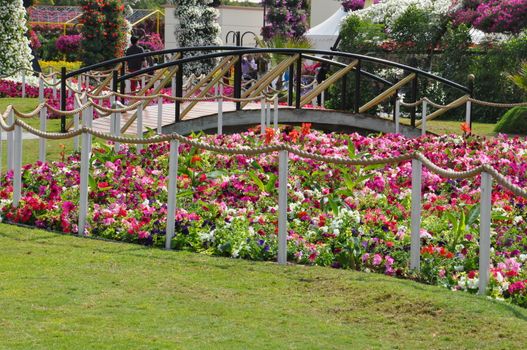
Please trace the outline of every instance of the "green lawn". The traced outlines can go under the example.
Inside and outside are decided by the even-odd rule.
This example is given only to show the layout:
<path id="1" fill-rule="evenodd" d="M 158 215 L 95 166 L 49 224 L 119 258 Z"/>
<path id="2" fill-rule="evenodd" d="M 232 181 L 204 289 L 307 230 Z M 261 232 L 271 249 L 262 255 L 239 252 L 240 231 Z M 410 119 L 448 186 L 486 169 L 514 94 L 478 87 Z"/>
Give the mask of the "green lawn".
<path id="1" fill-rule="evenodd" d="M 463 122 L 461 121 L 443 120 L 434 119 L 427 122 L 427 131 L 440 135 L 447 134 L 462 134 L 461 125 Z M 472 133 L 481 136 L 494 136 L 495 134 L 494 130 L 495 124 L 493 123 L 486 123 L 472 122 Z M 410 124 L 410 119 L 406 118 L 402 118 L 400 123 L 408 125 Z"/>
<path id="2" fill-rule="evenodd" d="M 172 252 L 133 245 L 78 238 L 0 224 L 0 349 L 378 349 L 517 349 L 524 348 L 527 338 L 527 310 L 472 295 L 383 276 L 328 268 L 297 266 L 279 266 L 274 264 L 218 258 L 184 252 Z"/>

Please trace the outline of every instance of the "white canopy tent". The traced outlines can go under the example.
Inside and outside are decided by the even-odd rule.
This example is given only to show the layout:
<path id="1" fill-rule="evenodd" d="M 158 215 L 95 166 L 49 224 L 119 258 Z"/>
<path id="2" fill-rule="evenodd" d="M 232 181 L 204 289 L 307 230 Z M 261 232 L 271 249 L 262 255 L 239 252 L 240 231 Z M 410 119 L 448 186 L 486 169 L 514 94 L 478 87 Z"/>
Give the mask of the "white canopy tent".
<path id="1" fill-rule="evenodd" d="M 314 27 L 308 30 L 305 35 L 311 43 L 314 49 L 323 50 L 328 50 L 332 47 L 336 40 L 339 34 L 342 20 L 348 15 L 341 6 L 338 11 L 333 15 L 325 21 Z"/>

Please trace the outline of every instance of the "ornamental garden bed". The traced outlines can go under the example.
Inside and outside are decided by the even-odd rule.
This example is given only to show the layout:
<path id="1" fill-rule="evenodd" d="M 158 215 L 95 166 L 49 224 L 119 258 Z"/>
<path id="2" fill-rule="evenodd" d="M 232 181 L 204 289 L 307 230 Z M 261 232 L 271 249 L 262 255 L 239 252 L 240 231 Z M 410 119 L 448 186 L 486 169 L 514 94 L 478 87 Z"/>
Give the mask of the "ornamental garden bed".
<path id="1" fill-rule="evenodd" d="M 421 239 L 422 251 L 421 273 L 409 271 L 411 165 L 408 161 L 392 166 L 348 167 L 311 161 L 292 155 L 290 159 L 288 227 L 288 261 L 375 272 L 476 293 L 478 285 L 478 245 L 480 177 L 450 181 L 423 169 L 423 205 Z M 277 154 L 254 156 L 230 156 L 201 151 L 180 145 L 176 233 L 171 247 L 208 254 L 259 260 L 275 260 L 277 251 Z M 152 246 L 164 246 L 167 207 L 168 142 L 148 146 L 138 156 L 134 148 L 123 146 L 117 155 L 109 145 L 95 145 L 91 162 L 88 226 L 88 235 Z M 410 140 L 399 135 L 363 136 L 356 134 L 326 134 L 313 130 L 306 124 L 300 128 L 284 127 L 276 134 L 263 137 L 253 131 L 228 136 L 194 135 L 196 139 L 216 145 L 232 147 L 261 145 L 265 143 L 287 142 L 307 151 L 328 156 L 371 157 L 391 157 L 419 150 L 439 167 L 463 171 L 487 162 L 518 186 L 526 187 L 527 156 L 525 139 L 502 136 L 487 139 L 470 136 L 428 136 Z M 80 156 L 74 153 L 63 162 L 27 164 L 23 170 L 23 196 L 19 207 L 13 208 L 10 201 L 12 189 L 11 172 L 2 179 L 0 212 L 4 221 L 27 224 L 68 233 L 77 233 Z M 527 242 L 526 201 L 495 184 L 492 198 L 491 273 L 488 295 L 527 307 Z"/>

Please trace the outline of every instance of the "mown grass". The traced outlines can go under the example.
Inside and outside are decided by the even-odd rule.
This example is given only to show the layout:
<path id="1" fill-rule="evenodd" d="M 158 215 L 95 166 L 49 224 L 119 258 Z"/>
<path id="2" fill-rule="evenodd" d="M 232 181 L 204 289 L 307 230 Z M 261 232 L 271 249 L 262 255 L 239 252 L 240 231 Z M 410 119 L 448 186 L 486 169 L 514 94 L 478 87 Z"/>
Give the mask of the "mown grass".
<path id="1" fill-rule="evenodd" d="M 62 160 L 62 151 L 67 155 L 71 153 L 73 149 L 73 140 L 47 140 L 46 159 L 51 160 Z M 38 104 L 38 99 L 32 98 L 0 98 L 0 113 L 4 112 L 8 105 L 13 105 L 21 112 L 26 113 L 34 110 Z M 38 160 L 39 140 L 37 139 L 30 139 L 28 140 L 23 140 L 23 164 L 32 163 Z M 47 119 L 47 131 L 52 132 L 60 132 L 60 119 Z M 6 141 L 2 141 L 2 169 L 6 169 L 7 153 L 7 145 Z M 28 124 L 36 128 L 40 128 L 40 122 L 37 115 L 37 117 L 23 120 Z"/>
<path id="2" fill-rule="evenodd" d="M 186 252 L 172 252 L 133 245 L 78 238 L 0 224 L 0 348 L 7 349 L 335 349 L 522 349 L 527 339 L 527 310 L 481 297 L 379 275 L 317 267 L 291 266 L 210 257 Z"/>

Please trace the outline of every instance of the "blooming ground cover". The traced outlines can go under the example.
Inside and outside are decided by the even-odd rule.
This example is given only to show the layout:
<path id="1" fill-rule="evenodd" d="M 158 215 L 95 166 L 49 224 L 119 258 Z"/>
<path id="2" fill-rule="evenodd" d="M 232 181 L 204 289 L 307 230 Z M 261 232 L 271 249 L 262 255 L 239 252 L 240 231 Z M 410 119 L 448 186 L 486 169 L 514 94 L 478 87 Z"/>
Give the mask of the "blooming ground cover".
<path id="1" fill-rule="evenodd" d="M 476 292 L 478 284 L 478 244 L 480 179 L 447 180 L 425 169 L 423 173 L 422 256 L 421 273 L 409 271 L 411 165 L 408 161 L 391 166 L 348 167 L 306 160 L 291 154 L 288 187 L 288 260 L 303 264 L 313 264 L 358 270 L 414 279 L 458 290 Z M 176 234 L 172 242 L 172 247 L 208 254 L 260 260 L 275 260 L 277 250 L 277 154 L 254 156 L 230 156 L 201 151 L 182 144 L 180 148 Z M 137 156 L 134 148 L 125 147 L 116 155 L 109 145 L 95 144 L 91 160 L 89 225 L 86 234 L 111 239 L 163 247 L 166 222 L 168 143 L 150 145 Z M 253 131 L 228 136 L 198 135 L 193 136 L 207 143 L 228 147 L 257 146 L 267 143 L 287 142 L 307 151 L 330 156 L 384 158 L 419 150 L 439 166 L 461 171 L 488 162 L 518 186 L 526 186 L 527 156 L 525 139 L 500 136 L 488 139 L 471 136 L 427 136 L 416 139 L 407 139 L 400 135 L 364 136 L 357 134 L 320 133 L 306 124 L 299 128 L 286 127 L 275 133 L 270 131 L 265 137 Z M 79 175 L 79 154 L 73 154 L 64 162 L 27 164 L 23 171 L 23 198 L 18 208 L 11 207 L 12 174 L 8 173 L 2 180 L 0 212 L 3 220 L 76 234 Z M 525 200 L 496 185 L 493 190 L 491 276 L 488 295 L 527 307 L 527 229 Z"/>

